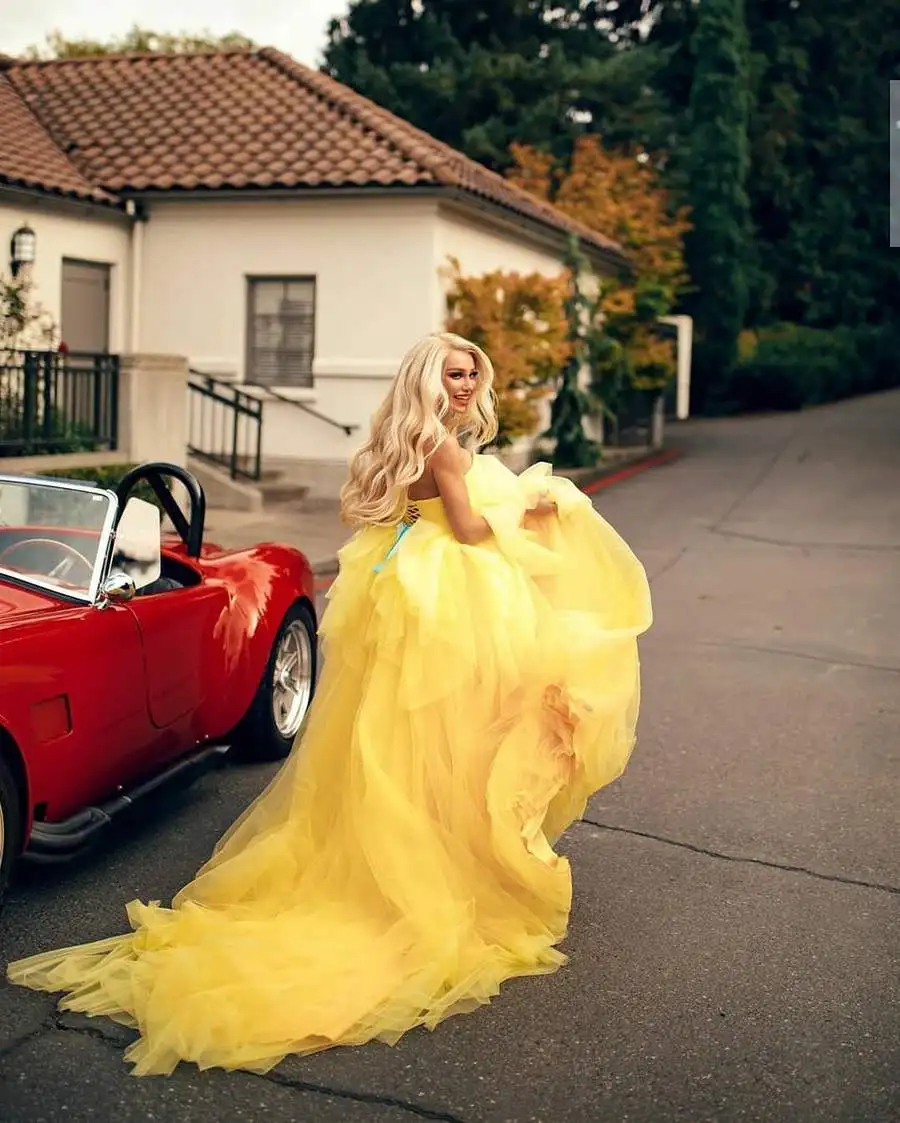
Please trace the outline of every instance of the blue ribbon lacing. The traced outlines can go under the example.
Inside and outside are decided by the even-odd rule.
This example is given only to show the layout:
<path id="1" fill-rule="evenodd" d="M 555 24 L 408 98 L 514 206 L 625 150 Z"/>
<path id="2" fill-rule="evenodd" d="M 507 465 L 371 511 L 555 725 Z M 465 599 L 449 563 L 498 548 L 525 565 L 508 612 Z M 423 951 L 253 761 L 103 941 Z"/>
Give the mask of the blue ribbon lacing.
<path id="1" fill-rule="evenodd" d="M 409 508 L 403 521 L 396 527 L 395 538 L 393 543 L 389 551 L 383 560 L 374 567 L 374 573 L 381 573 L 387 564 L 396 553 L 403 538 L 415 524 L 419 517 L 419 508 L 414 505 Z"/>
<path id="2" fill-rule="evenodd" d="M 388 553 L 383 560 L 374 567 L 374 573 L 381 573 L 390 559 L 395 555 L 402 540 L 406 533 L 411 529 L 413 524 L 403 524 L 398 525 L 396 529 L 395 539 Z"/>

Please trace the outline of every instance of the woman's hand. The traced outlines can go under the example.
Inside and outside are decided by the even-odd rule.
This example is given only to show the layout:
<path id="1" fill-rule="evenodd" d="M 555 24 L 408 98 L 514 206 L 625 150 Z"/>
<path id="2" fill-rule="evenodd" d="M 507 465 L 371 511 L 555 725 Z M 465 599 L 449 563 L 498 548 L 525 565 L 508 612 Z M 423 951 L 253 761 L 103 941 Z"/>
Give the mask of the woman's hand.
<path id="1" fill-rule="evenodd" d="M 523 524 L 526 529 L 538 529 L 546 519 L 557 514 L 557 506 L 554 500 L 545 497 L 538 500 L 536 504 L 527 510 L 524 515 Z"/>

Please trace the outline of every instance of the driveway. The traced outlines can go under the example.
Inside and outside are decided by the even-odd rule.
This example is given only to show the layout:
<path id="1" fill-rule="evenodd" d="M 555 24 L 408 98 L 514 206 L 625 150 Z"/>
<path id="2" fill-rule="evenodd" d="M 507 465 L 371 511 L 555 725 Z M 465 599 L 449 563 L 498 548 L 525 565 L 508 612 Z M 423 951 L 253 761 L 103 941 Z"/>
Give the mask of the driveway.
<path id="1" fill-rule="evenodd" d="M 599 796 L 564 841 L 577 882 L 566 969 L 552 977 L 510 983 L 490 1008 L 408 1036 L 394 1049 L 379 1045 L 288 1061 L 266 1077 L 182 1068 L 170 1079 L 132 1080 L 120 1054 L 129 1033 L 108 1023 L 55 1015 L 49 998 L 0 986 L 0 1121 L 18 1123 L 244 1120 L 387 1123 L 424 1119 L 486 1123 L 839 1123 L 895 1123 L 900 1117 L 900 876 L 897 863 L 900 741 L 900 394 L 888 394 L 790 416 L 688 424 L 674 432 L 685 458 L 599 494 L 597 504 L 644 558 L 653 586 L 657 622 L 643 644 L 644 700 L 638 749 L 624 778 Z M 0 959 L 111 934 L 123 928 L 122 905 L 134 896 L 167 899 L 192 873 L 225 827 L 266 781 L 270 769 L 224 770 L 209 776 L 77 868 L 31 876 L 13 892 L 0 927 Z"/>

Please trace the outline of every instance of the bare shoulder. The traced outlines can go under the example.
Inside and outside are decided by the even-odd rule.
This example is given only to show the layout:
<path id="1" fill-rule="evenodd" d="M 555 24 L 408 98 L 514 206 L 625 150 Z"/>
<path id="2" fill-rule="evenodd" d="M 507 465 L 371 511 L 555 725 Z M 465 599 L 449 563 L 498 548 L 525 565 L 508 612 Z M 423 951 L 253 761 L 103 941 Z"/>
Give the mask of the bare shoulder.
<path id="1" fill-rule="evenodd" d="M 451 434 L 436 448 L 429 458 L 429 468 L 439 473 L 449 473 L 458 474 L 462 472 L 464 468 L 465 455 L 456 437 Z"/>

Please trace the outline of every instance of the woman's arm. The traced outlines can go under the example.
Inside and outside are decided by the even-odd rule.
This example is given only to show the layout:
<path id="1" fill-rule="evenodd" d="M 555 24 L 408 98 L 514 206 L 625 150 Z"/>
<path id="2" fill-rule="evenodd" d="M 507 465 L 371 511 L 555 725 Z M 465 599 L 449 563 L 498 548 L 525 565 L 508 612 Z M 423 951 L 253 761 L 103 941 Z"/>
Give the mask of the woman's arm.
<path id="1" fill-rule="evenodd" d="M 465 456 L 455 437 L 448 437 L 431 456 L 429 464 L 452 530 L 458 541 L 468 545 L 476 545 L 491 536 L 492 530 L 486 519 L 475 513 L 472 509 L 465 481 Z"/>

